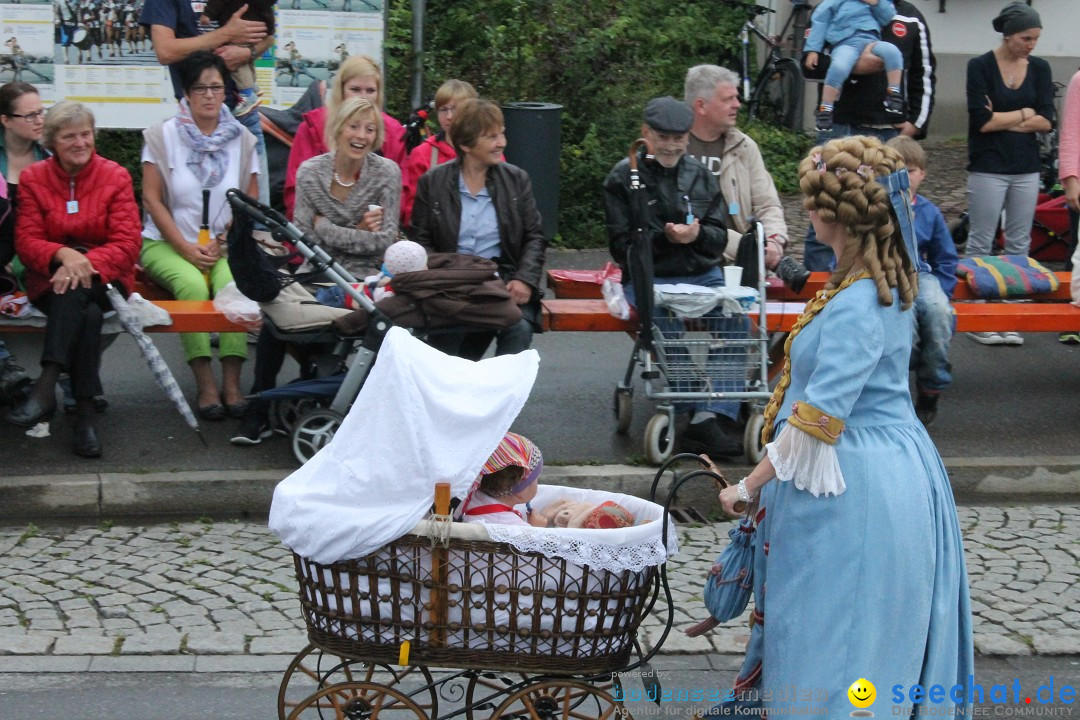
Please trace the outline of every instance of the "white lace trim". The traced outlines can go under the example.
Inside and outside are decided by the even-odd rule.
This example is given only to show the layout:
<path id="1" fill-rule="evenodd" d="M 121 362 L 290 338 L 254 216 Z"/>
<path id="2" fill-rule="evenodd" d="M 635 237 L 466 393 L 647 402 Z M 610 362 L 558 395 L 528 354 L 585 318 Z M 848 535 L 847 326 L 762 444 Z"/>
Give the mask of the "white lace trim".
<path id="1" fill-rule="evenodd" d="M 663 524 L 656 520 L 647 526 L 651 531 L 647 537 L 623 544 L 619 543 L 613 544 L 600 541 L 599 536 L 613 534 L 626 541 L 626 533 L 622 530 L 594 530 L 544 529 L 512 525 L 487 524 L 483 527 L 494 541 L 508 543 L 520 552 L 538 552 L 574 563 L 612 572 L 627 570 L 639 572 L 646 567 L 659 565 L 665 562 L 669 556 L 678 552 L 678 547 L 674 521 L 669 521 L 669 542 L 666 551 L 660 536 Z M 645 528 L 636 527 L 628 529 L 640 531 Z"/>
<path id="2" fill-rule="evenodd" d="M 777 479 L 781 481 L 793 481 L 797 489 L 808 491 L 816 497 L 823 495 L 840 495 L 847 489 L 834 447 L 786 423 L 776 440 L 766 445 L 768 456 L 775 469 Z"/>

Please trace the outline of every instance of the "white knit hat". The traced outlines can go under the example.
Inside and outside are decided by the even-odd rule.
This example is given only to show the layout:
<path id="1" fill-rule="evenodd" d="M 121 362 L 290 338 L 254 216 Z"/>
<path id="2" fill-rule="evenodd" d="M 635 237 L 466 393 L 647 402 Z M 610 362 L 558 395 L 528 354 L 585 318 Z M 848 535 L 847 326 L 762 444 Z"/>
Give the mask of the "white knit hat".
<path id="1" fill-rule="evenodd" d="M 407 240 L 401 240 L 388 247 L 385 253 L 382 271 L 386 276 L 393 277 L 400 273 L 417 271 L 427 269 L 427 253 L 421 245 L 413 241 Z"/>

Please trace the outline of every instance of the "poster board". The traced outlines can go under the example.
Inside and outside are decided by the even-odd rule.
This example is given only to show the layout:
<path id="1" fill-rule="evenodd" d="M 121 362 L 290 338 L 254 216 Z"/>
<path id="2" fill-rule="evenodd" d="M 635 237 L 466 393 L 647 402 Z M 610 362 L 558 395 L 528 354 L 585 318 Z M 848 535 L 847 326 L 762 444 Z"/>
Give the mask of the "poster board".
<path id="1" fill-rule="evenodd" d="M 175 101 L 168 71 L 158 63 L 147 32 L 138 22 L 144 0 L 0 0 L 0 85 L 17 79 L 36 85 L 46 106 L 63 99 L 82 101 L 93 110 L 99 128 L 144 128 L 175 114 Z M 284 109 L 297 101 L 311 81 L 328 79 L 347 56 L 365 53 L 381 63 L 385 23 L 384 0 L 280 0 L 276 10 L 275 46 L 256 62 L 256 73 L 264 104 Z"/>

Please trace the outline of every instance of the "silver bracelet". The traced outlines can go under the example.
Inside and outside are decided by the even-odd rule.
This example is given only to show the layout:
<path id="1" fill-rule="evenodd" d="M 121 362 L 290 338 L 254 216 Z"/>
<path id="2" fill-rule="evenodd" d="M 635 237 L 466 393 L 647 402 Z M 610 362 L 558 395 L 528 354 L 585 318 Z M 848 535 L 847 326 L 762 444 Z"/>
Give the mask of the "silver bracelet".
<path id="1" fill-rule="evenodd" d="M 738 496 L 741 501 L 745 503 L 750 503 L 752 498 L 751 497 L 746 486 L 745 478 L 738 482 L 737 489 Z"/>

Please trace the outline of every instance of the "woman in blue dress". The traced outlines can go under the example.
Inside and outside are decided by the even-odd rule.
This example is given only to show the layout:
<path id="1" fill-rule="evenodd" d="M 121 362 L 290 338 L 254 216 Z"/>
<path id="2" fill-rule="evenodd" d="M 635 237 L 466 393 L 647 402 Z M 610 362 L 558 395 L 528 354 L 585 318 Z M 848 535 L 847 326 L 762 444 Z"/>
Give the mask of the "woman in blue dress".
<path id="1" fill-rule="evenodd" d="M 837 268 L 825 289 L 809 305 L 787 341 L 785 370 L 766 412 L 766 439 L 775 426 L 766 458 L 742 481 L 719 495 L 726 511 L 733 514 L 735 502 L 757 499 L 759 524 L 755 549 L 755 618 L 747 658 L 735 688 L 737 696 L 768 711 L 800 707 L 836 718 L 857 708 L 892 717 L 895 706 L 911 706 L 906 694 L 913 685 L 944 687 L 945 698 L 936 708 L 969 706 L 965 691 L 950 699 L 950 688 L 967 683 L 974 671 L 969 596 L 961 533 L 950 484 L 939 454 L 914 412 L 907 379 L 911 346 L 911 307 L 918 285 L 906 235 L 910 225 L 893 208 L 907 214 L 910 205 L 900 198 L 906 175 L 899 155 L 871 137 L 848 137 L 814 149 L 798 168 L 805 206 L 819 238 L 837 254 Z M 847 691 L 861 679 L 877 687 L 873 703 L 854 706 Z M 893 686 L 903 686 L 904 701 L 894 704 Z"/>

